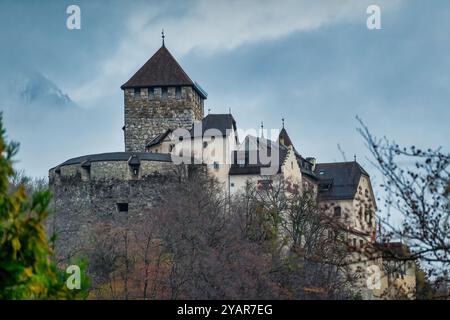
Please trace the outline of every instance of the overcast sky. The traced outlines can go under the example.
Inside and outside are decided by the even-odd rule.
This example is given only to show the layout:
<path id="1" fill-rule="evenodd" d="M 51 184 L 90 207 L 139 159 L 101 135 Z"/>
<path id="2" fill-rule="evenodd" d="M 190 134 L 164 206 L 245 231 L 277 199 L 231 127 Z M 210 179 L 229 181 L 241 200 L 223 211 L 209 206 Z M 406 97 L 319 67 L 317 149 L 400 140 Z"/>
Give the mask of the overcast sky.
<path id="1" fill-rule="evenodd" d="M 209 94 L 205 109 L 211 108 L 212 113 L 227 113 L 230 107 L 240 128 L 258 128 L 263 120 L 266 128 L 280 128 L 282 116 L 286 119 L 286 127 L 298 151 L 304 156 L 315 156 L 319 162 L 343 161 L 337 146 L 339 142 L 349 161 L 355 153 L 359 162 L 368 167 L 367 152 L 356 128 L 355 116 L 359 115 L 376 135 L 389 137 L 402 144 L 449 149 L 450 87 L 450 2 L 445 0 L 402 0 L 255 1 L 71 1 L 16 1 L 0 0 L 0 86 L 0 106 L 3 110 L 9 136 L 22 144 L 17 166 L 33 176 L 46 176 L 48 169 L 72 157 L 92 153 L 123 150 L 123 94 L 120 88 L 161 45 L 161 28 L 166 32 L 166 45 L 192 79 L 198 82 Z M 6 89 L 17 70 L 32 70 L 45 76 L 79 106 L 73 109 L 35 107 L 23 110 L 9 102 L 11 91 Z M 366 26 L 366 7 L 377 3 L 381 8 L 382 30 L 369 31 Z M 66 7 L 75 3 L 81 7 L 81 30 L 67 30 L 66 25 Z"/>

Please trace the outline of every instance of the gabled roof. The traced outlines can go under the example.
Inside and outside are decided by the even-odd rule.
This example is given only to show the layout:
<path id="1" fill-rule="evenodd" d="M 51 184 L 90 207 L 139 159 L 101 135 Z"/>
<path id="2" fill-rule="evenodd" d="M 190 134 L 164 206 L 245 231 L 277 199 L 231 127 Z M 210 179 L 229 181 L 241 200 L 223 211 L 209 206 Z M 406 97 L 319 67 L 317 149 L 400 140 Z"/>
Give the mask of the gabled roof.
<path id="1" fill-rule="evenodd" d="M 309 158 L 304 158 L 299 154 L 295 150 L 296 159 L 299 167 L 302 174 L 306 174 L 307 175 L 314 180 L 316 180 L 318 179 L 315 171 L 313 171 L 314 164 L 307 159 Z"/>
<path id="2" fill-rule="evenodd" d="M 315 173 L 319 180 L 319 198 L 323 200 L 346 200 L 355 198 L 361 175 L 370 176 L 357 162 L 353 161 L 351 162 L 325 163 L 320 163 L 316 165 Z M 330 186 L 325 190 L 320 190 L 321 183 Z"/>
<path id="3" fill-rule="evenodd" d="M 281 173 L 281 168 L 288 154 L 289 150 L 286 146 L 278 144 L 278 143 L 265 138 L 261 138 L 252 136 L 247 136 L 238 151 L 233 151 L 233 163 L 230 168 L 229 174 L 234 175 L 261 174 L 261 168 L 270 167 L 270 164 L 262 163 L 260 154 L 262 152 L 265 157 L 271 157 L 273 150 L 278 151 L 278 166 L 279 164 L 278 173 Z M 238 160 L 245 160 L 242 164 L 238 163 Z M 255 160 L 256 163 L 249 163 Z"/>
<path id="4" fill-rule="evenodd" d="M 156 145 L 159 145 L 172 131 L 171 129 L 167 129 L 166 131 L 155 136 L 146 144 L 146 147 L 149 148 Z"/>
<path id="5" fill-rule="evenodd" d="M 236 122 L 231 114 L 209 114 L 203 118 L 201 122 L 195 123 L 193 127 L 190 131 L 192 137 L 198 137 L 201 132 L 201 136 L 205 136 L 205 131 L 207 135 L 217 135 L 212 132 L 206 132 L 207 130 L 214 129 L 218 130 L 224 137 L 230 132 L 226 130 L 231 130 L 236 131 Z"/>
<path id="6" fill-rule="evenodd" d="M 278 143 L 287 147 L 292 146 L 294 147 L 292 142 L 287 132 L 284 127 L 283 127 L 281 131 L 280 132 L 278 139 Z"/>
<path id="7" fill-rule="evenodd" d="M 198 85 L 192 81 L 166 47 L 164 45 L 127 81 L 127 82 L 121 86 L 121 89 L 136 88 L 174 86 L 192 86 L 202 97 L 206 99 L 206 93 L 198 87 Z"/>

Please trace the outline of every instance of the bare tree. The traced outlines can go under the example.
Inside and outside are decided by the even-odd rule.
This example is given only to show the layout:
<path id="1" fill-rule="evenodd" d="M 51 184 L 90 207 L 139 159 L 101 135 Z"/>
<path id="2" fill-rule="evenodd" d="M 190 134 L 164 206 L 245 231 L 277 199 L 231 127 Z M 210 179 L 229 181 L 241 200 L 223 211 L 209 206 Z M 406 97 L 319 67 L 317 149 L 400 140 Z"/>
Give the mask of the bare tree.
<path id="1" fill-rule="evenodd" d="M 345 245 L 340 234 L 315 205 L 313 193 L 287 193 L 286 184 L 281 180 L 265 190 L 249 184 L 246 191 L 230 200 L 223 192 L 220 184 L 212 178 L 201 167 L 190 170 L 188 174 L 182 170 L 178 182 L 164 185 L 157 203 L 141 215 L 130 217 L 118 224 L 96 226 L 89 253 L 97 297 L 135 299 L 268 299 L 349 298 L 351 283 L 345 272 Z"/>
<path id="2" fill-rule="evenodd" d="M 256 244 L 246 239 L 241 231 L 241 218 L 228 208 L 228 199 L 222 192 L 219 184 L 202 172 L 191 174 L 189 179 L 178 185 L 170 187 L 162 197 L 161 203 L 157 206 L 152 214 L 158 223 L 157 237 L 160 241 L 168 261 L 169 271 L 166 277 L 166 284 L 170 292 L 169 299 L 225 299 L 274 298 L 278 296 L 267 275 L 269 271 L 267 259 Z"/>
<path id="3" fill-rule="evenodd" d="M 393 208 L 395 213 L 401 216 L 402 221 L 399 227 L 390 222 L 389 216 L 381 220 L 385 230 L 384 239 L 401 239 L 407 243 L 411 249 L 411 254 L 406 259 L 413 260 L 418 259 L 425 263 L 430 274 L 436 276 L 448 273 L 450 266 L 450 208 L 448 195 L 450 180 L 449 175 L 450 153 L 443 152 L 441 148 L 423 150 L 415 147 L 405 148 L 385 138 L 379 139 L 372 135 L 366 125 L 358 117 L 361 127 L 358 129 L 374 159 L 372 163 L 378 168 L 384 179 L 383 187 L 386 195 L 386 206 Z"/>
<path id="4" fill-rule="evenodd" d="M 316 196 L 312 190 L 305 189 L 301 191 L 291 188 L 292 183 L 283 179 L 276 179 L 271 183 L 258 186 L 248 184 L 244 194 L 240 195 L 236 207 L 241 209 L 246 217 L 246 233 L 252 241 L 258 242 L 266 251 L 271 258 L 271 280 L 282 285 L 286 297 L 297 299 L 320 298 L 350 298 L 352 293 L 349 289 L 355 279 L 349 277 L 348 254 L 348 247 L 342 233 L 341 226 L 334 223 L 327 214 L 317 206 Z"/>

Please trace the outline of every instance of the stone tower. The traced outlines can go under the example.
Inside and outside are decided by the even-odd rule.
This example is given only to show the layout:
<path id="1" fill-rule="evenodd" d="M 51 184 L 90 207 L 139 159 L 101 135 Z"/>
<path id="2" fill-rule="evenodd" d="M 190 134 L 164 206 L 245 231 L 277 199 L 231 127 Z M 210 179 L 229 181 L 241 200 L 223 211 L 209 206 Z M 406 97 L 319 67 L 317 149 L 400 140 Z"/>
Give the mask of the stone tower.
<path id="1" fill-rule="evenodd" d="M 204 113 L 204 101 L 207 97 L 206 92 L 202 90 L 198 84 L 192 81 L 168 50 L 163 43 L 162 47 L 121 87 L 124 92 L 125 124 L 124 128 L 125 151 L 132 152 L 144 152 L 147 143 L 153 137 L 170 129 L 184 128 L 190 129 L 194 122 L 202 120 Z"/>

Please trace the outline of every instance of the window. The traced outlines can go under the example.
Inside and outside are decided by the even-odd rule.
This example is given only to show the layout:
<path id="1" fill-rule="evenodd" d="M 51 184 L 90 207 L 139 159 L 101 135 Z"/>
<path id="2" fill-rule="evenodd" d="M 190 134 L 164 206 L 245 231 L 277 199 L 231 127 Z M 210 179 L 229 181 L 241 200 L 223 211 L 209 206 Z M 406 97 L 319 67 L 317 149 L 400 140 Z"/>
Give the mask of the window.
<path id="1" fill-rule="evenodd" d="M 169 152 L 172 152 L 175 147 L 175 145 L 174 144 L 170 144 L 169 147 Z"/>
<path id="2" fill-rule="evenodd" d="M 232 188 L 233 187 L 236 185 L 233 183 L 230 184 Z"/>
<path id="3" fill-rule="evenodd" d="M 179 139 L 179 141 L 183 141 L 184 137 L 183 139 L 183 136 L 180 136 Z"/>
<path id="4" fill-rule="evenodd" d="M 355 247 L 356 249 L 357 243 L 356 238 L 353 238 L 353 247 Z"/>
<path id="5" fill-rule="evenodd" d="M 206 148 L 208 146 L 208 142 L 204 141 L 203 144 L 203 148 Z"/>
<path id="6" fill-rule="evenodd" d="M 176 99 L 181 99 L 181 87 L 176 87 L 176 93 L 175 91 L 176 95 Z"/>
<path id="7" fill-rule="evenodd" d="M 163 87 L 162 90 L 162 99 L 165 100 L 167 99 L 168 95 L 168 91 L 167 87 Z"/>
<path id="8" fill-rule="evenodd" d="M 370 227 L 372 224 L 372 212 L 368 210 L 366 212 L 366 221 Z"/>
<path id="9" fill-rule="evenodd" d="M 119 212 L 128 212 L 128 203 L 117 203 L 117 208 Z"/>
<path id="10" fill-rule="evenodd" d="M 364 243 L 362 239 L 360 239 L 359 243 L 360 241 L 360 248 L 362 248 L 364 244 Z"/>
<path id="11" fill-rule="evenodd" d="M 341 217 L 341 208 L 340 206 L 336 206 L 335 208 L 334 206 L 334 216 L 337 217 Z"/>
<path id="12" fill-rule="evenodd" d="M 155 97 L 154 92 L 154 88 L 148 88 L 148 99 L 150 100 L 154 100 Z"/>
<path id="13" fill-rule="evenodd" d="M 213 164 L 215 170 L 218 170 L 219 168 L 219 164 L 216 160 Z"/>
<path id="14" fill-rule="evenodd" d="M 134 91 L 134 99 L 137 100 L 140 98 L 140 90 L 141 92 L 140 88 L 135 88 Z"/>

